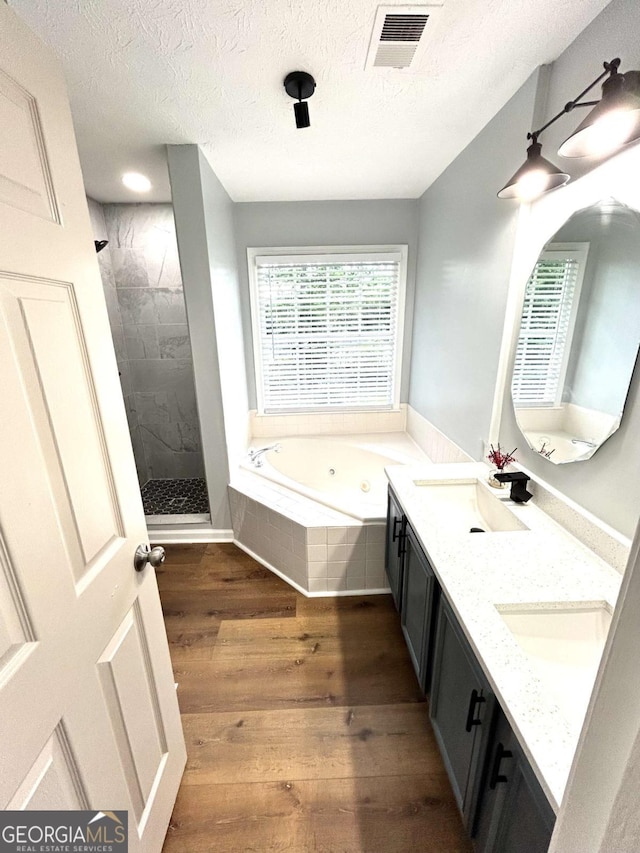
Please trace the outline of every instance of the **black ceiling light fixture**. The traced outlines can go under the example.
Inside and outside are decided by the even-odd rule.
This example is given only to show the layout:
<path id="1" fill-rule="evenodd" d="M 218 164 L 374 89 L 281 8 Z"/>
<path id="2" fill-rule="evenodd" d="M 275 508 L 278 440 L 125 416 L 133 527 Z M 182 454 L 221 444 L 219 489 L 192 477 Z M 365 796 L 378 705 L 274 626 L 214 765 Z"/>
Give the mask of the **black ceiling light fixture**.
<path id="1" fill-rule="evenodd" d="M 315 80 L 309 73 L 301 71 L 295 71 L 288 74 L 284 80 L 284 87 L 288 95 L 298 101 L 294 105 L 296 125 L 297 129 L 310 127 L 309 110 L 306 100 L 312 96 L 315 90 L 316 86 Z"/>
<path id="2" fill-rule="evenodd" d="M 530 201 L 543 193 L 567 183 L 570 179 L 570 175 L 561 171 L 541 155 L 542 146 L 537 140 L 539 131 L 527 134 L 527 139 L 533 140 L 527 150 L 527 160 L 514 174 L 503 188 L 498 193 L 498 198 L 516 198 L 522 201 Z"/>
<path id="3" fill-rule="evenodd" d="M 607 155 L 624 145 L 640 138 L 640 71 L 629 71 L 624 74 L 619 74 L 620 58 L 603 63 L 604 71 L 574 99 L 566 104 L 562 110 L 539 129 L 526 134 L 531 143 L 527 151 L 527 160 L 498 193 L 498 198 L 514 198 L 524 201 L 530 201 L 543 193 L 564 185 L 570 180 L 570 176 L 542 157 L 538 136 L 560 118 L 577 107 L 589 107 L 593 108 L 574 132 L 563 142 L 558 151 L 559 155 L 568 158 Z M 583 101 L 584 96 L 604 78 L 601 101 Z"/>

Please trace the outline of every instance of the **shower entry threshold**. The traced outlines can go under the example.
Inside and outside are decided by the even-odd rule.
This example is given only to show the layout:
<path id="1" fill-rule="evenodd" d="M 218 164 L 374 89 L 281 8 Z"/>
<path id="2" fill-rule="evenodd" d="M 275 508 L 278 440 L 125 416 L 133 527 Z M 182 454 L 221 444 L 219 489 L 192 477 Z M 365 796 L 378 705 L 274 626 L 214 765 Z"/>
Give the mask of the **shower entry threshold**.
<path id="1" fill-rule="evenodd" d="M 147 481 L 142 488 L 141 492 L 146 520 L 147 524 L 196 524 L 210 521 L 210 513 L 205 478 L 177 478 L 175 479 L 154 479 Z"/>
<path id="2" fill-rule="evenodd" d="M 168 525 L 174 525 L 197 524 L 208 523 L 212 520 L 210 514 L 197 514 L 196 513 L 183 515 L 173 514 L 153 515 L 145 514 L 145 519 L 147 526 Z"/>

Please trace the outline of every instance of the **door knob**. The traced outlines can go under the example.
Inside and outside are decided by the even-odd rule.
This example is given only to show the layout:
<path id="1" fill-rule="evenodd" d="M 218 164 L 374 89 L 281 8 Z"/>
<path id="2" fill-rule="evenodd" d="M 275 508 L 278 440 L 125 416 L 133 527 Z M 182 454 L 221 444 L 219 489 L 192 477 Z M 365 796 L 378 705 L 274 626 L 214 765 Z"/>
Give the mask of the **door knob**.
<path id="1" fill-rule="evenodd" d="M 165 552 L 163 547 L 157 546 L 151 549 L 149 545 L 142 543 L 137 548 L 134 557 L 134 567 L 137 572 L 142 572 L 148 563 L 154 568 L 158 568 L 165 560 Z"/>

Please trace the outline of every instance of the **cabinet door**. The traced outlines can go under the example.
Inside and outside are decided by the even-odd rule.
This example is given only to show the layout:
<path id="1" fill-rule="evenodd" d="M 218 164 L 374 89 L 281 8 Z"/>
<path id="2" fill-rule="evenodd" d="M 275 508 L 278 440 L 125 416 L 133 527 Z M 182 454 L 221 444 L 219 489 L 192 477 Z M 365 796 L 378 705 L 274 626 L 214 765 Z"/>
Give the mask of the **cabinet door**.
<path id="1" fill-rule="evenodd" d="M 420 686 L 426 695 L 429 686 L 431 653 L 432 644 L 431 639 L 434 607 L 433 607 L 436 584 L 434 573 L 410 525 L 406 522 L 405 535 L 401 614 L 401 624 L 410 655 Z"/>
<path id="2" fill-rule="evenodd" d="M 472 831 L 479 791 L 479 771 L 483 766 L 488 744 L 495 703 L 495 698 L 444 595 L 440 596 L 431 689 L 430 713 L 432 724 L 457 802 L 467 828 Z"/>
<path id="3" fill-rule="evenodd" d="M 400 610 L 401 603 L 403 556 L 403 538 L 405 522 L 405 518 L 401 508 L 393 492 L 389 488 L 388 499 L 387 524 L 385 554 L 385 568 L 396 609 Z"/>
<path id="4" fill-rule="evenodd" d="M 509 723 L 499 707 L 496 713 L 496 725 L 487 754 L 487 761 L 481 787 L 479 807 L 477 811 L 475 831 L 476 853 L 493 853 L 499 815 L 504 807 L 504 803 L 507 792 L 506 780 L 513 778 L 514 758 L 511 747 L 512 733 Z"/>
<path id="5" fill-rule="evenodd" d="M 477 853 L 547 853 L 555 821 L 555 816 L 508 722 L 500 709 L 498 721 L 490 750 L 477 819 L 476 847 Z"/>

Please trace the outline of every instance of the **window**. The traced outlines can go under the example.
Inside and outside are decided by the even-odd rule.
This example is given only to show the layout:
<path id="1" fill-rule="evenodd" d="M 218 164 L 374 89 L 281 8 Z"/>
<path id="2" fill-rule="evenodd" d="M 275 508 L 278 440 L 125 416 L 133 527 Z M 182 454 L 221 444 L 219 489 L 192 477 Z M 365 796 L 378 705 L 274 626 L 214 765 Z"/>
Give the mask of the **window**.
<path id="1" fill-rule="evenodd" d="M 374 248 L 354 248 L 271 250 L 248 249 L 258 406 L 264 413 L 366 409 L 384 410 L 398 407 L 407 246 Z"/>
<path id="2" fill-rule="evenodd" d="M 540 256 L 526 287 L 512 381 L 512 395 L 515 404 L 528 407 L 557 406 L 561 404 L 581 286 L 589 244 L 570 244 L 551 244 Z"/>

